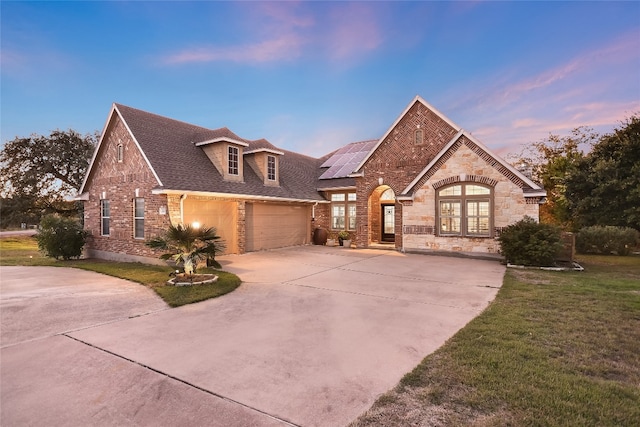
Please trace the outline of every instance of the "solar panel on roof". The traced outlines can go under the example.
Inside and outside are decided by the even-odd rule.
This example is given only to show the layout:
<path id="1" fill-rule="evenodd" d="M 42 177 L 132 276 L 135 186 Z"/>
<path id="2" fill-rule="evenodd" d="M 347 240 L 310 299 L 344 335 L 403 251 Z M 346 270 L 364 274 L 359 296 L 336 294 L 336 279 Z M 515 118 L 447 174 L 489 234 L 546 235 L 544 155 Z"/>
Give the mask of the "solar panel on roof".
<path id="1" fill-rule="evenodd" d="M 355 169 L 367 156 L 378 140 L 373 140 L 349 144 L 337 151 L 320 166 L 330 168 L 324 172 L 319 179 L 330 179 L 346 177 L 355 171 Z"/>

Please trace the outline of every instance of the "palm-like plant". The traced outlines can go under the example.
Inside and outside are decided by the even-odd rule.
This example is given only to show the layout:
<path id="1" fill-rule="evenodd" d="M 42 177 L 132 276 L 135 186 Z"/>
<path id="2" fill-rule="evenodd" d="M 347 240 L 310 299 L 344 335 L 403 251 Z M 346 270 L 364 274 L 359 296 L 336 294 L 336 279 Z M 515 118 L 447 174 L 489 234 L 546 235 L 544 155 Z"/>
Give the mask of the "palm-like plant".
<path id="1" fill-rule="evenodd" d="M 173 259 L 178 265 L 182 264 L 186 274 L 193 274 L 199 261 L 207 260 L 207 264 L 216 268 L 221 268 L 220 264 L 215 260 L 215 255 L 224 251 L 225 245 L 220 236 L 217 235 L 214 227 L 209 228 L 205 227 L 195 228 L 190 225 L 177 224 L 169 227 L 164 236 L 157 237 L 146 242 L 146 245 L 154 249 L 163 250 L 168 251 L 159 257 L 164 260 Z"/>

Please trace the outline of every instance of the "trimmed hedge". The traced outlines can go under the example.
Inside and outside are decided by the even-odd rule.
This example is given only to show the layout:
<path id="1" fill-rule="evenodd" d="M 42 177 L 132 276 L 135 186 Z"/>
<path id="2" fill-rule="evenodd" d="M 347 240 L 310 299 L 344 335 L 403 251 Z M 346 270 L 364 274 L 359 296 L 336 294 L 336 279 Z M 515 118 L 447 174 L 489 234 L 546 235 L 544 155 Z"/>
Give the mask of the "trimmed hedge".
<path id="1" fill-rule="evenodd" d="M 576 249 L 579 253 L 608 254 L 614 253 L 622 256 L 629 255 L 633 248 L 637 246 L 640 239 L 640 234 L 637 230 L 627 227 L 603 226 L 590 226 L 580 230 L 576 237 Z"/>
<path id="2" fill-rule="evenodd" d="M 501 252 L 508 263 L 519 265 L 532 266 L 554 266 L 558 253 L 562 249 L 561 236 L 561 230 L 556 226 L 549 224 L 543 224 L 539 223 L 530 217 L 526 216 L 525 218 L 505 228 L 502 232 L 498 239 L 501 245 Z"/>

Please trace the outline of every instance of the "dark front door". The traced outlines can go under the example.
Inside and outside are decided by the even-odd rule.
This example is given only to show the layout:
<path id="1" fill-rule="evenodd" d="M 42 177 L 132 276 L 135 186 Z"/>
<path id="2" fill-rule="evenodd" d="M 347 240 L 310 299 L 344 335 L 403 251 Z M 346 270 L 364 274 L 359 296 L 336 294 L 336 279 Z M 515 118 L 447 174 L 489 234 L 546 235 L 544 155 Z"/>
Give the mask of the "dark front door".
<path id="1" fill-rule="evenodd" d="M 387 242 L 395 242 L 395 204 L 382 204 L 382 221 L 381 240 Z"/>

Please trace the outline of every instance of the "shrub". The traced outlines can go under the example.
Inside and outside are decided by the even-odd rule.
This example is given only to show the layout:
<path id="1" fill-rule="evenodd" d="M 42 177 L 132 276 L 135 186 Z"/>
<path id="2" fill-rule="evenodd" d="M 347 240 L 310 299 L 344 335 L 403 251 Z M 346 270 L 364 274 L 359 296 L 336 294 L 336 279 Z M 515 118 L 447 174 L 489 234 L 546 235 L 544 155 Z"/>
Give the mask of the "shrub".
<path id="1" fill-rule="evenodd" d="M 531 266 L 553 266 L 558 252 L 562 249 L 561 238 L 561 233 L 559 228 L 550 224 L 543 224 L 539 223 L 529 216 L 505 228 L 498 239 L 501 245 L 501 251 L 507 262 L 513 264 Z"/>
<path id="2" fill-rule="evenodd" d="M 88 232 L 84 230 L 79 222 L 73 219 L 52 215 L 48 215 L 41 220 L 39 232 L 35 236 L 40 250 L 44 252 L 46 256 L 54 258 L 67 260 L 80 257 L 88 235 Z"/>
<path id="3" fill-rule="evenodd" d="M 190 225 L 185 225 L 179 224 L 176 226 L 170 225 L 165 234 L 145 242 L 146 245 L 154 249 L 168 251 L 160 256 L 160 258 L 166 260 L 172 259 L 177 264 L 182 264 L 186 274 L 194 274 L 199 262 L 206 261 L 207 266 L 218 268 L 222 267 L 215 259 L 216 254 L 222 253 L 225 248 L 225 244 L 214 227 L 204 227 L 196 228 Z"/>
<path id="4" fill-rule="evenodd" d="M 591 253 L 610 254 L 615 253 L 619 255 L 629 255 L 632 249 L 637 245 L 640 238 L 640 234 L 637 230 L 627 227 L 603 226 L 590 226 L 580 230 L 576 238 L 576 250 L 581 253 Z"/>

